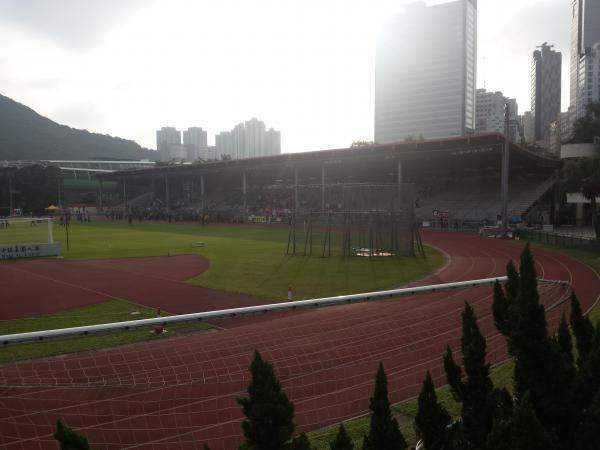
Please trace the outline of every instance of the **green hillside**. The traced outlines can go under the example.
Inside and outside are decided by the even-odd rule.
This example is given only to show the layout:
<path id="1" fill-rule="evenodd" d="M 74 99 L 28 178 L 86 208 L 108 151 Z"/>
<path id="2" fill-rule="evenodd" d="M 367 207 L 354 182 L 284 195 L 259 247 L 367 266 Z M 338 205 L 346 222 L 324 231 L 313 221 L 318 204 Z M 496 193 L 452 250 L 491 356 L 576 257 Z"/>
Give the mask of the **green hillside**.
<path id="1" fill-rule="evenodd" d="M 42 159 L 59 160 L 83 160 L 95 158 L 136 159 L 154 159 L 155 153 L 138 145 L 133 141 L 72 128 L 52 121 L 38 114 L 31 109 L 7 97 L 0 95 L 0 160 L 38 160 Z"/>

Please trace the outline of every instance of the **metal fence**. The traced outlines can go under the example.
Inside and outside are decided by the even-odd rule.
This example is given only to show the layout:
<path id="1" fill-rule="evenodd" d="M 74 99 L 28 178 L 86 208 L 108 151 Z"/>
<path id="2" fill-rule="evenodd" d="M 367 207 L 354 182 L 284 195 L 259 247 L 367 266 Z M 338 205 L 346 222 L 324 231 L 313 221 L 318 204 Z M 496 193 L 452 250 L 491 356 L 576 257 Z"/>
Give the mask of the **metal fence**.
<path id="1" fill-rule="evenodd" d="M 582 236 L 579 236 L 556 233 L 540 230 L 516 230 L 515 236 L 522 240 L 526 240 L 531 242 L 567 248 L 573 248 L 591 251 L 595 251 L 600 253 L 600 240 Z"/>
<path id="2" fill-rule="evenodd" d="M 103 324 L 22 333 L 0 336 L 0 345 L 5 346 L 10 344 L 45 341 L 50 339 L 89 335 L 151 327 L 164 327 L 170 324 L 189 322 L 201 322 L 245 316 L 260 315 L 267 313 L 289 311 L 381 300 L 397 297 L 411 296 L 420 294 L 472 288 L 481 286 L 492 285 L 497 281 L 502 282 L 507 280 L 507 276 L 489 278 L 413 287 L 321 298 L 286 302 L 230 309 L 153 318 Z M 565 281 L 541 280 L 547 283 L 569 285 Z"/>

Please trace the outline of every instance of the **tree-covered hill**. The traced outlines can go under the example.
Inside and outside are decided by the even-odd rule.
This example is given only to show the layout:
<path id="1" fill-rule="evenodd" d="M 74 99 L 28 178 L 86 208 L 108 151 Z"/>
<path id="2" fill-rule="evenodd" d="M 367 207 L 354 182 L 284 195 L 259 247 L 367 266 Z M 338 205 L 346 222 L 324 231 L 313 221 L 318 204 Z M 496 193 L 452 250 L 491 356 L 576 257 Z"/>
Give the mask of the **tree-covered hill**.
<path id="1" fill-rule="evenodd" d="M 40 115 L 31 109 L 7 97 L 0 95 L 0 160 L 85 160 L 95 158 L 136 159 L 155 159 L 155 153 L 138 145 L 133 141 L 72 128 L 54 122 L 47 118 Z"/>

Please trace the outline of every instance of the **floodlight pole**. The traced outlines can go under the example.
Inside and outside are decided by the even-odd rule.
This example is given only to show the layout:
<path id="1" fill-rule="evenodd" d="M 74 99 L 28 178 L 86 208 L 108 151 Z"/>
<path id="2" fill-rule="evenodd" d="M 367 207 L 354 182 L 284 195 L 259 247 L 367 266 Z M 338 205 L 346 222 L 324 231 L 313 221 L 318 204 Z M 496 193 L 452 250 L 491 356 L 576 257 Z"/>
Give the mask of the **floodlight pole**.
<path id="1" fill-rule="evenodd" d="M 509 171 L 509 145 L 510 147 L 509 134 L 510 108 L 509 103 L 505 103 L 504 110 L 504 117 L 505 121 L 504 126 L 504 145 L 502 157 L 501 186 L 501 196 L 502 208 L 501 217 L 502 221 L 501 230 L 501 235 L 506 237 L 508 229 L 508 193 Z"/>
<path id="2" fill-rule="evenodd" d="M 62 174 L 62 170 L 59 169 L 59 171 L 57 179 L 57 193 L 58 207 L 62 207 L 61 190 Z"/>
<path id="3" fill-rule="evenodd" d="M 323 164 L 321 167 L 321 211 L 324 212 L 325 210 L 325 167 Z"/>
<path id="4" fill-rule="evenodd" d="M 48 244 L 53 244 L 53 229 L 52 227 L 53 223 L 52 218 L 49 217 L 47 220 L 48 224 Z"/>
<path id="5" fill-rule="evenodd" d="M 294 167 L 294 207 L 296 214 L 298 211 L 298 167 Z"/>
<path id="6" fill-rule="evenodd" d="M 244 214 L 246 214 L 247 206 L 247 182 L 246 173 L 247 172 L 243 171 L 242 176 L 242 186 L 243 200 L 243 204 Z"/>
<path id="7" fill-rule="evenodd" d="M 397 189 L 398 198 L 401 203 L 402 199 L 402 187 L 403 177 L 402 162 L 400 158 L 398 158 L 397 165 Z"/>
<path id="8" fill-rule="evenodd" d="M 102 205 L 103 197 L 103 181 L 101 180 L 99 180 L 98 184 L 99 188 L 98 203 L 99 210 L 102 211 L 103 209 L 103 203 Z"/>
<path id="9" fill-rule="evenodd" d="M 9 168 L 8 174 L 8 178 L 9 198 L 9 216 L 12 216 L 13 210 L 13 199 L 12 180 L 12 172 Z"/>
<path id="10" fill-rule="evenodd" d="M 201 206 L 203 212 L 205 209 L 205 192 L 204 181 L 204 177 L 202 174 L 200 177 L 201 201 Z"/>

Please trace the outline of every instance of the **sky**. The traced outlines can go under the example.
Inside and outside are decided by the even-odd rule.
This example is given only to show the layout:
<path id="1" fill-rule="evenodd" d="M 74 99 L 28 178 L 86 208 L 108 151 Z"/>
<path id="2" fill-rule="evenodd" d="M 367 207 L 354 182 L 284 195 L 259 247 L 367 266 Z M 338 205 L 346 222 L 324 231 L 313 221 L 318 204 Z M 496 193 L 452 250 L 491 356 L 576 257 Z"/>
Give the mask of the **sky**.
<path id="1" fill-rule="evenodd" d="M 236 124 L 255 117 L 281 132 L 283 153 L 345 147 L 358 140 L 373 140 L 375 39 L 383 21 L 412 0 L 0 0 L 0 93 L 26 105 L 52 120 L 74 127 L 134 140 L 146 148 L 156 148 L 155 131 L 163 126 L 174 126 L 181 130 L 197 125 L 208 131 L 209 145 L 214 144 L 214 134 L 232 129 Z M 568 108 L 569 80 L 570 0 L 478 0 L 478 63 L 477 86 L 517 98 L 520 113 L 530 108 L 531 55 L 536 46 L 546 41 L 562 53 L 562 110 Z M 441 0 L 430 0 L 428 4 L 445 3 Z"/>

